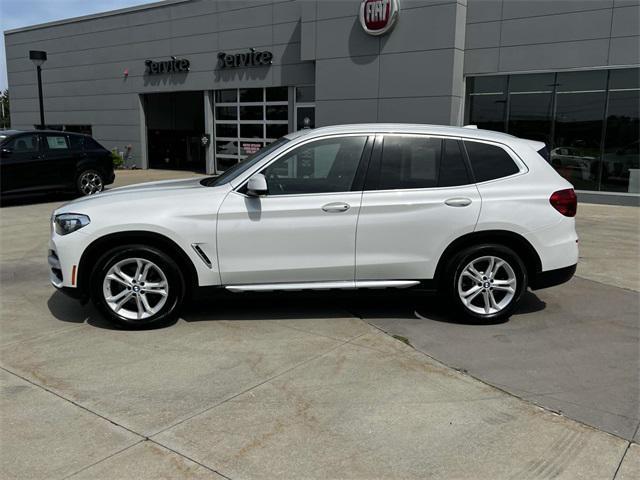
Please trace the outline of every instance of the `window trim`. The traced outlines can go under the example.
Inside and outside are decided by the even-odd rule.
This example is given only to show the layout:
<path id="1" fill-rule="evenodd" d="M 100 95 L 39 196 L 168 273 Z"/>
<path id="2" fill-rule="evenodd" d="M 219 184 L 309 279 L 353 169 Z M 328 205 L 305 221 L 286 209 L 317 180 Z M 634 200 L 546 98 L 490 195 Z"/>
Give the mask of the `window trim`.
<path id="1" fill-rule="evenodd" d="M 265 159 L 263 163 L 258 164 L 248 171 L 243 173 L 247 176 L 239 180 L 238 185 L 231 191 L 244 197 L 251 197 L 241 191 L 246 185 L 249 179 L 255 174 L 268 167 L 293 150 L 313 142 L 334 138 L 357 137 L 365 137 L 365 143 L 352 185 L 350 190 L 334 192 L 297 193 L 293 194 L 269 195 L 263 196 L 270 198 L 287 198 L 304 196 L 335 195 L 350 193 L 358 193 L 362 192 L 362 184 L 356 191 L 352 188 L 357 185 L 359 173 L 364 169 L 364 176 L 361 178 L 365 179 L 369 168 L 373 146 L 373 142 L 372 138 L 377 134 L 363 132 L 359 133 L 338 133 L 314 137 L 297 143 L 277 154 L 272 159 Z M 366 162 L 366 169 L 362 164 Z"/>

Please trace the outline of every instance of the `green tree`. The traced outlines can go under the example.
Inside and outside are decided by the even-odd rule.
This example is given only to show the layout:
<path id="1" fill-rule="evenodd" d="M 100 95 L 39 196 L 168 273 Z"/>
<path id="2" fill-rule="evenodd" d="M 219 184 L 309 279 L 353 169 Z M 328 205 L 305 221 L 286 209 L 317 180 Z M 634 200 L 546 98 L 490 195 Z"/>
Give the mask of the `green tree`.
<path id="1" fill-rule="evenodd" d="M 0 95 L 0 128 L 9 128 L 11 124 L 10 119 L 10 107 L 9 92 L 6 88 Z"/>

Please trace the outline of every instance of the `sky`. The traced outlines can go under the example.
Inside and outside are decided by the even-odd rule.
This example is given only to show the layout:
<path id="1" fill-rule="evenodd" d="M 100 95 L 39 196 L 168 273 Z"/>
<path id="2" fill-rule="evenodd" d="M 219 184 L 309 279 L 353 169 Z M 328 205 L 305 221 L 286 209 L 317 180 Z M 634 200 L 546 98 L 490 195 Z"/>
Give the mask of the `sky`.
<path id="1" fill-rule="evenodd" d="M 153 2 L 158 0 L 0 0 L 0 30 L 3 32 L 7 30 L 63 19 L 91 14 Z M 7 80 L 4 35 L 0 35 L 0 90 L 2 91 L 7 88 Z"/>

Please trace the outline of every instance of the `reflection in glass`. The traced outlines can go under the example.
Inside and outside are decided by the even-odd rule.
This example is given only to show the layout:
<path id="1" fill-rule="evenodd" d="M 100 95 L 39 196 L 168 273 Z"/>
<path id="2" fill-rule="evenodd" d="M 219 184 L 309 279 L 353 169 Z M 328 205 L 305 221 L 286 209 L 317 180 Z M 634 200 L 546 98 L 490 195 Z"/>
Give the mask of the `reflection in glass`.
<path id="1" fill-rule="evenodd" d="M 263 132 L 263 124 L 240 124 L 240 138 L 263 138 L 264 133 Z"/>
<path id="2" fill-rule="evenodd" d="M 237 137 L 238 135 L 237 128 L 237 124 L 216 124 L 216 137 Z"/>
<path id="3" fill-rule="evenodd" d="M 238 151 L 238 141 L 216 141 L 216 154 L 233 155 L 237 155 Z"/>
<path id="4" fill-rule="evenodd" d="M 263 106 L 240 106 L 240 120 L 263 120 Z"/>
<path id="5" fill-rule="evenodd" d="M 551 142 L 552 106 L 552 93 L 530 93 L 528 94 L 511 94 L 509 100 L 510 104 L 509 119 L 507 131 L 511 134 L 520 137 L 545 142 L 548 146 Z"/>
<path id="6" fill-rule="evenodd" d="M 578 189 L 593 190 L 597 188 L 600 165 L 600 153 L 602 133 L 602 126 L 605 106 L 606 92 L 569 93 L 557 95 L 554 143 L 550 153 L 551 163 L 557 171 Z"/>
<path id="7" fill-rule="evenodd" d="M 469 96 L 469 123 L 477 126 L 478 128 L 497 131 L 505 131 L 505 116 L 506 96 L 503 94 L 493 95 L 485 94 L 487 95 Z"/>
<path id="8" fill-rule="evenodd" d="M 522 74 L 509 76 L 509 93 L 534 92 L 553 92 L 555 81 L 555 73 L 543 73 L 541 74 Z"/>
<path id="9" fill-rule="evenodd" d="M 263 88 L 254 88 L 252 89 L 239 89 L 240 95 L 240 103 L 247 102 L 263 102 Z"/>
<path id="10" fill-rule="evenodd" d="M 236 102 L 237 94 L 237 89 L 228 89 L 226 90 L 219 90 L 215 91 L 215 103 L 229 103 Z"/>
<path id="11" fill-rule="evenodd" d="M 601 174 L 602 190 L 617 191 L 636 193 L 640 193 L 640 90 L 632 90 L 630 91 L 614 91 L 610 92 L 609 100 L 602 175 Z"/>
<path id="12" fill-rule="evenodd" d="M 288 120 L 288 105 L 268 105 L 266 108 L 266 120 Z"/>
<path id="13" fill-rule="evenodd" d="M 216 120 L 237 120 L 237 109 L 234 105 L 233 107 L 216 107 Z"/>

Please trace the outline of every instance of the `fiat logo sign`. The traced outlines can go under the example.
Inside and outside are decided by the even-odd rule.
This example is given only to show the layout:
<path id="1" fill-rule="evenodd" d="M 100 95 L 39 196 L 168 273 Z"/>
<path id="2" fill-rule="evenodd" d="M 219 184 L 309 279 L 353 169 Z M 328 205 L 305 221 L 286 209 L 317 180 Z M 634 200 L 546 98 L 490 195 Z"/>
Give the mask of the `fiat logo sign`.
<path id="1" fill-rule="evenodd" d="M 360 22 L 365 32 L 374 36 L 382 35 L 391 30 L 396 22 L 399 14 L 399 0 L 362 0 L 360 7 Z"/>

